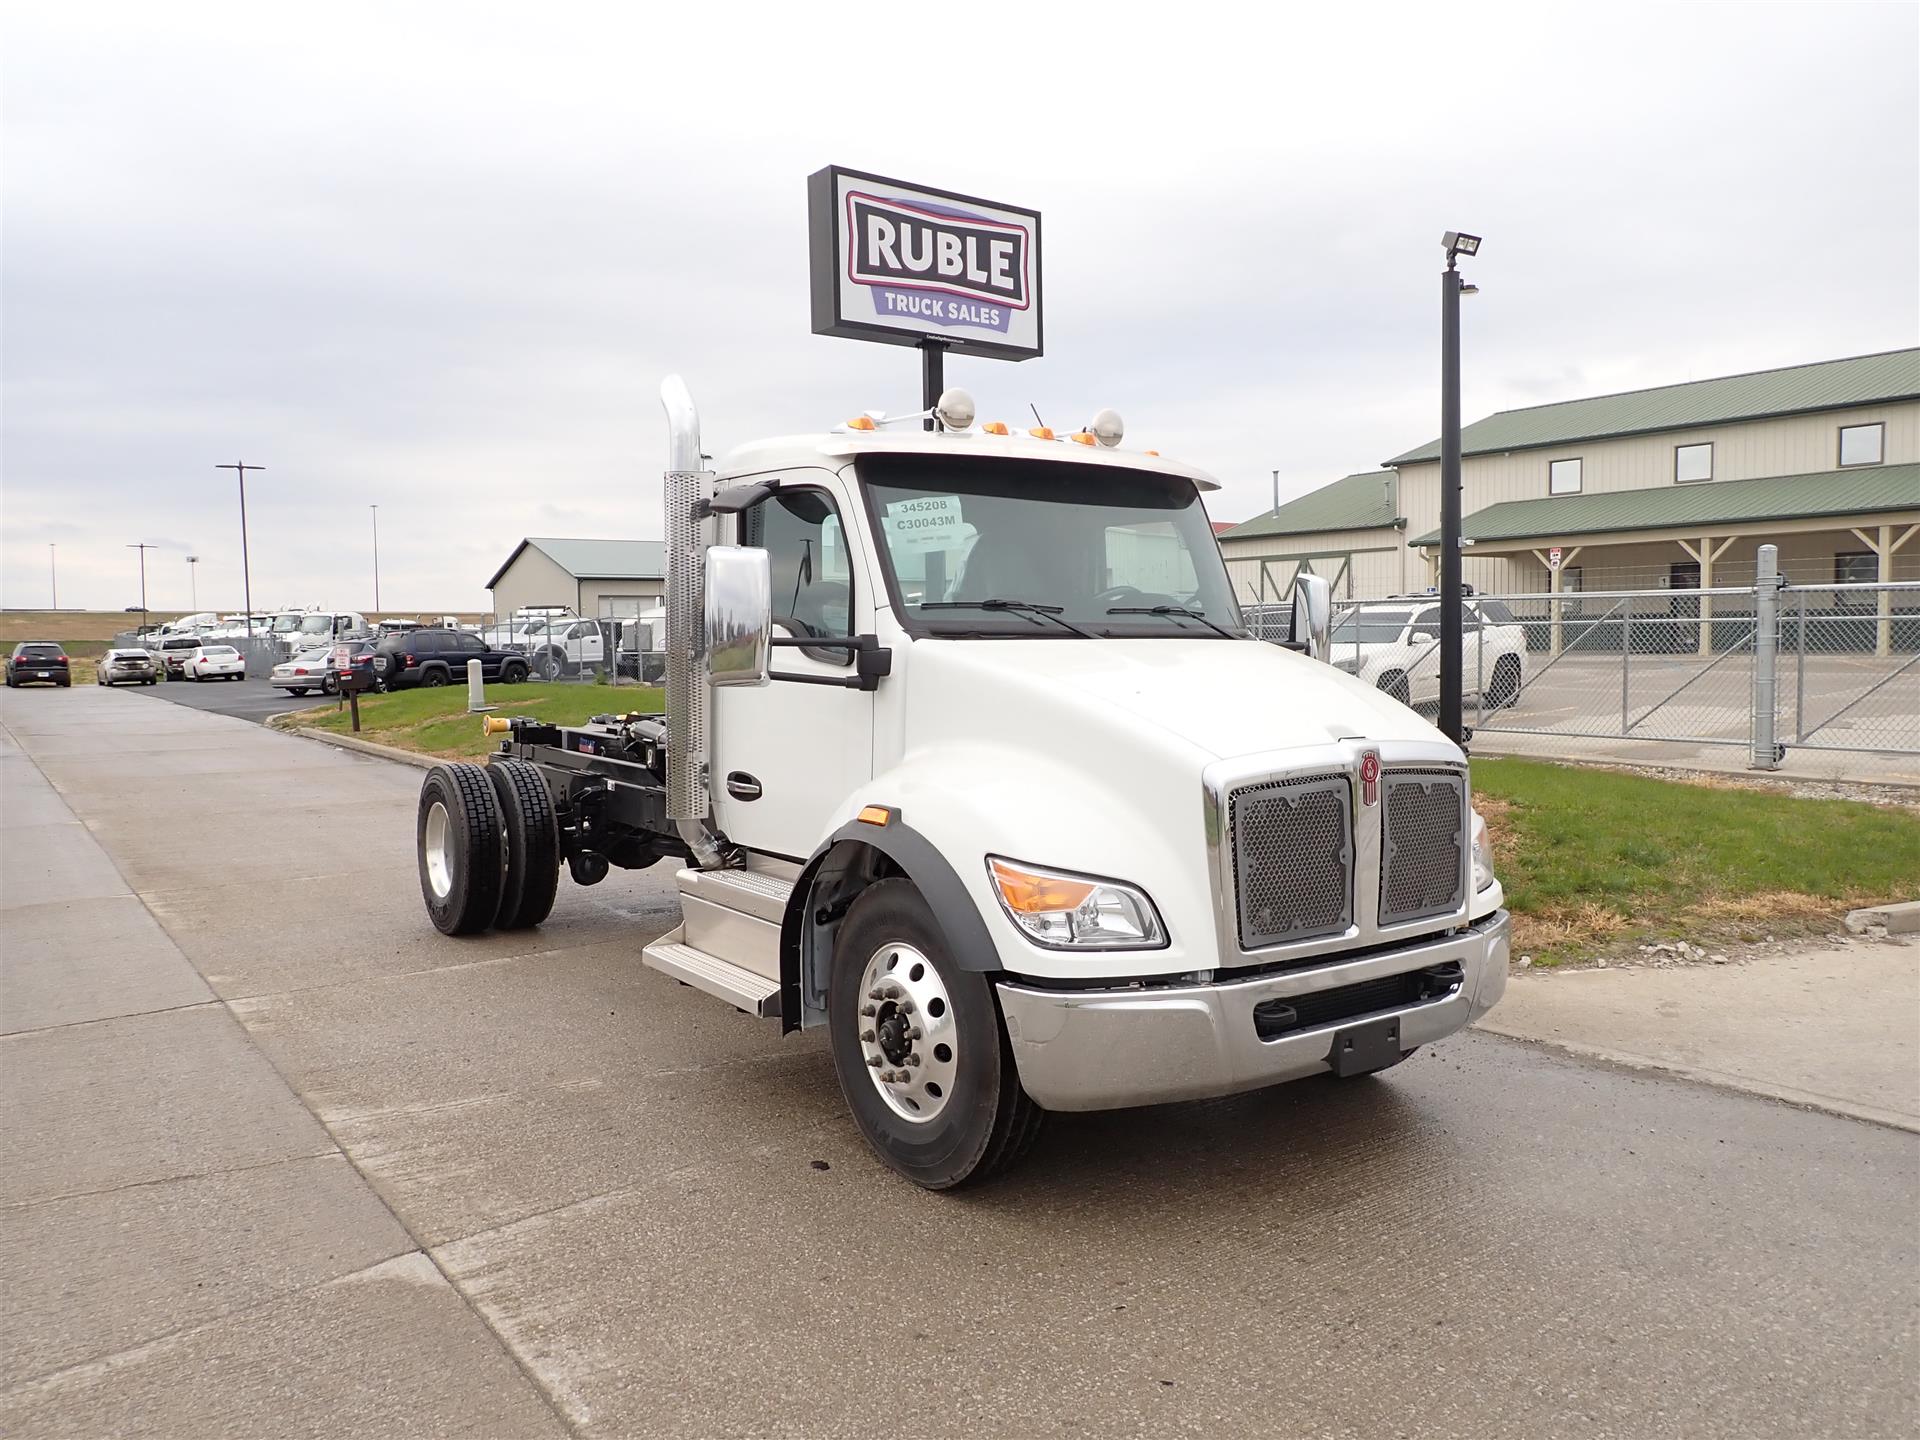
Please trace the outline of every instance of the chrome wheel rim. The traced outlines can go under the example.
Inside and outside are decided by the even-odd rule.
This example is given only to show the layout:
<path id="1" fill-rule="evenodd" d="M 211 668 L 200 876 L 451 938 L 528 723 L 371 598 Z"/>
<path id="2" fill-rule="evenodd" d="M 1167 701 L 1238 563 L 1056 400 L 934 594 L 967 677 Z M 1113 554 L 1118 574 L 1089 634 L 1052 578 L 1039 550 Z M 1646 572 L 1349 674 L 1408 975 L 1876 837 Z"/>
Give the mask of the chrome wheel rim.
<path id="1" fill-rule="evenodd" d="M 920 1125 L 936 1119 L 951 1100 L 960 1057 L 953 1006 L 937 969 L 925 955 L 909 944 L 889 944 L 875 951 L 864 968 L 859 993 L 858 1033 L 863 1063 L 880 1097 L 898 1117 Z"/>
<path id="2" fill-rule="evenodd" d="M 423 845 L 428 882 L 436 897 L 444 900 L 451 893 L 452 865 L 449 840 L 450 824 L 448 813 L 443 803 L 435 800 L 428 812 Z"/>

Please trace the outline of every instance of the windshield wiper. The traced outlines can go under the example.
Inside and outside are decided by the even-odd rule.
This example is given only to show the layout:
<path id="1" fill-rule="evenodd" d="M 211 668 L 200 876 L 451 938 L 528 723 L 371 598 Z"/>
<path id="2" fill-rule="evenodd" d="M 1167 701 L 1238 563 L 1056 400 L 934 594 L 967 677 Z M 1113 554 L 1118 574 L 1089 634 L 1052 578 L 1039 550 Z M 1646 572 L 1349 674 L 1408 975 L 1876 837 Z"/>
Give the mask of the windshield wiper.
<path id="1" fill-rule="evenodd" d="M 1096 638 L 1089 632 L 1061 617 L 1064 607 L 1014 599 L 991 598 L 979 601 L 950 601 L 922 602 L 916 607 L 923 611 L 941 609 L 971 608 L 992 611 L 1004 611 L 1047 620 L 1082 638 Z"/>
<path id="2" fill-rule="evenodd" d="M 1245 638 L 1243 633 L 1231 630 L 1210 619 L 1198 610 L 1174 605 L 1163 604 L 1147 607 L 1111 607 L 1105 612 L 1110 615 L 1141 614 L 1161 616 L 1179 616 L 1195 620 L 1207 626 L 1225 638 L 1236 639 Z"/>

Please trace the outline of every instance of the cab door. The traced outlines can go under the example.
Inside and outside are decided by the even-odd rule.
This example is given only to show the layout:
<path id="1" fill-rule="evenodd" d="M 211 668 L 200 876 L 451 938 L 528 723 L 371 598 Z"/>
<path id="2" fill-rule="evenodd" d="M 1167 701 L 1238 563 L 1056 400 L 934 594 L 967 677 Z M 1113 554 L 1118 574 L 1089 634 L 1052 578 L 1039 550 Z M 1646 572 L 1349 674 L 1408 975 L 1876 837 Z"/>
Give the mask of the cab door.
<path id="1" fill-rule="evenodd" d="M 773 681 L 762 687 L 724 687 L 715 692 L 711 768 L 715 821 L 730 841 L 762 854 L 798 861 L 809 857 L 847 796 L 872 775 L 873 693 L 856 688 L 853 655 L 847 648 L 777 645 L 772 652 Z M 779 489 L 739 515 L 738 543 L 768 551 L 774 636 L 783 639 L 849 639 L 871 625 L 872 599 L 857 580 L 848 521 L 852 499 L 837 476 L 825 471 L 807 471 L 804 478 L 784 479 Z"/>

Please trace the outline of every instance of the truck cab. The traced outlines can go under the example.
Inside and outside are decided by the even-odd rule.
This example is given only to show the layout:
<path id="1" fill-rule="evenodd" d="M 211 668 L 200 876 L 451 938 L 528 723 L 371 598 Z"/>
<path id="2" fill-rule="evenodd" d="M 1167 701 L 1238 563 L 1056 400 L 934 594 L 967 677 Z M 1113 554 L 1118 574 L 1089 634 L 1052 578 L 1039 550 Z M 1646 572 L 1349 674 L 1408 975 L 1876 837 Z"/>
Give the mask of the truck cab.
<path id="1" fill-rule="evenodd" d="M 1404 704 L 1328 665 L 1325 583 L 1304 577 L 1289 646 L 1256 641 L 1244 630 L 1200 496 L 1215 483 L 1193 465 L 1122 448 L 1117 416 L 1070 435 L 974 423 L 967 396 L 943 395 L 931 432 L 859 417 L 827 433 L 755 443 L 705 472 L 690 398 L 668 382 L 666 690 L 663 713 L 606 716 L 586 728 L 492 718 L 502 749 L 486 767 L 443 767 L 427 776 L 418 819 L 423 897 L 436 924 L 450 933 L 538 922 L 561 864 L 586 884 L 617 866 L 674 863 L 684 923 L 643 949 L 644 962 L 786 1030 L 825 1028 L 848 1106 L 875 1152 L 915 1183 L 942 1189 L 986 1176 L 1015 1160 L 1048 1112 L 1210 1098 L 1316 1074 L 1355 1076 L 1385 1069 L 1483 1014 L 1505 989 L 1508 925 L 1460 749 Z"/>

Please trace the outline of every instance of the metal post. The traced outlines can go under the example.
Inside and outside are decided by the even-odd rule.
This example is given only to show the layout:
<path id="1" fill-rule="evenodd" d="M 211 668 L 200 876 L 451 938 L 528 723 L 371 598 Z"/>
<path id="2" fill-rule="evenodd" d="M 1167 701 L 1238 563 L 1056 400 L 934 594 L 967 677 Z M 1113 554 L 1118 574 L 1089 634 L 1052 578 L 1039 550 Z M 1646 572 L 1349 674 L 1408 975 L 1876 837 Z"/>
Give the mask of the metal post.
<path id="1" fill-rule="evenodd" d="M 147 596 L 144 565 L 144 553 L 147 548 L 160 548 L 145 542 L 141 542 L 137 544 L 130 544 L 125 548 L 134 548 L 139 551 L 140 559 L 141 593 L 141 627 L 143 631 L 148 627 Z"/>
<path id="2" fill-rule="evenodd" d="M 192 611 L 197 613 L 197 565 L 199 557 L 195 555 L 190 555 L 185 558 L 189 566 L 190 580 L 190 607 Z"/>
<path id="3" fill-rule="evenodd" d="M 1630 711 L 1630 630 L 1633 607 L 1633 602 L 1630 596 L 1626 601 L 1622 621 L 1622 674 L 1621 697 L 1621 735 L 1626 735 L 1628 731 Z"/>
<path id="4" fill-rule="evenodd" d="M 1776 668 L 1778 637 L 1779 580 L 1776 545 L 1759 546 L 1755 587 L 1756 623 L 1753 664 L 1751 769 L 1778 770 L 1782 753 L 1775 740 L 1776 716 Z"/>
<path id="5" fill-rule="evenodd" d="M 943 359 L 948 342 L 929 338 L 919 342 L 922 359 L 922 408 L 930 412 L 935 407 L 944 388 Z M 931 431 L 937 428 L 937 421 L 930 413 L 923 422 L 923 429 Z"/>
<path id="6" fill-rule="evenodd" d="M 242 462 L 235 464 L 219 464 L 214 468 L 231 468 L 236 470 L 239 485 L 240 511 L 242 527 L 243 569 L 243 598 L 246 614 L 247 637 L 250 645 L 253 638 L 253 616 L 250 594 L 250 564 L 249 560 L 244 475 L 249 470 L 264 470 L 264 466 L 250 465 Z"/>
<path id="7" fill-rule="evenodd" d="M 372 514 L 373 566 L 374 590 L 374 608 L 377 613 L 381 608 L 379 582 L 379 567 L 377 513 L 379 506 L 375 504 L 370 506 Z"/>
<path id="8" fill-rule="evenodd" d="M 1278 468 L 1271 471 L 1273 491 L 1273 512 L 1277 513 L 1280 504 L 1279 499 Z"/>
<path id="9" fill-rule="evenodd" d="M 1461 472 L 1459 324 L 1460 277 L 1451 254 L 1442 277 L 1442 335 L 1441 500 L 1439 729 L 1457 743 L 1462 742 L 1462 639 Z"/>
<path id="10" fill-rule="evenodd" d="M 52 609 L 57 612 L 58 608 L 57 593 L 57 546 L 51 542 L 49 546 L 50 556 L 50 573 L 52 588 Z"/>

